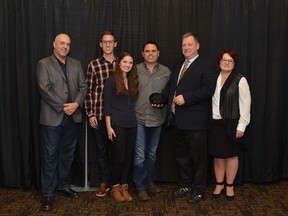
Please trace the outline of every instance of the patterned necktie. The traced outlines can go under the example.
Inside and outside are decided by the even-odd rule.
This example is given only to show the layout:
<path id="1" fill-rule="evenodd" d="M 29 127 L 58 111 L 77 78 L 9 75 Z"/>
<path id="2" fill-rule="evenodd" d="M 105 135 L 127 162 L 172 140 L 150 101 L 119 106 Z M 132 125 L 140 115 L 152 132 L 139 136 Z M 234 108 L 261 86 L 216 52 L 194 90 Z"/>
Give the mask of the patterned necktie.
<path id="1" fill-rule="evenodd" d="M 180 73 L 179 78 L 177 84 L 178 84 L 181 79 L 186 71 L 188 67 L 189 61 L 186 60 L 182 69 Z M 175 104 L 173 101 L 171 105 L 171 110 L 174 115 L 175 113 Z M 176 96 L 174 92 L 174 98 Z"/>
<path id="2" fill-rule="evenodd" d="M 180 73 L 179 77 L 178 82 L 181 80 L 187 69 L 189 61 L 185 61 L 184 65 Z"/>

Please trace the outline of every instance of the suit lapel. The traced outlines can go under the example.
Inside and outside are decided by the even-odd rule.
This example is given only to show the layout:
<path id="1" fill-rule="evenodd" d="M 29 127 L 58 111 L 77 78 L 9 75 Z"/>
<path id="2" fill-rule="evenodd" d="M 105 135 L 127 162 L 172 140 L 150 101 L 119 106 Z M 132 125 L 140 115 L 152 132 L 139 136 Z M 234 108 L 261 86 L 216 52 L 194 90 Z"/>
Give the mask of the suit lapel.
<path id="1" fill-rule="evenodd" d="M 189 75 L 190 74 L 193 72 L 193 68 L 197 65 L 199 58 L 199 57 L 195 59 L 189 66 L 186 71 L 181 80 L 179 80 L 178 86 L 179 84 L 180 83 L 184 81 L 182 80 L 185 80 Z M 180 69 L 179 71 L 178 75 L 179 77 Z M 181 67 L 180 68 L 181 70 Z"/>
<path id="2" fill-rule="evenodd" d="M 72 68 L 73 68 L 72 63 L 69 58 L 68 56 L 66 59 L 66 69 L 67 77 L 70 77 L 71 76 Z"/>
<path id="3" fill-rule="evenodd" d="M 53 66 L 55 69 L 61 76 L 65 81 L 66 79 L 66 78 L 57 60 L 55 56 L 53 54 L 50 58 Z"/>

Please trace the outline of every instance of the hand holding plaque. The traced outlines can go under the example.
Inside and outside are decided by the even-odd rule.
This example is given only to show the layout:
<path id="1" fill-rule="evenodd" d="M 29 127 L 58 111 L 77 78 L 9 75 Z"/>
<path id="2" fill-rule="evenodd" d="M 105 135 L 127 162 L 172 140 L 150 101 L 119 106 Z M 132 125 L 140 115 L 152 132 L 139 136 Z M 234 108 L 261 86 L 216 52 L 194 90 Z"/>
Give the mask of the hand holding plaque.
<path id="1" fill-rule="evenodd" d="M 163 108 L 164 104 L 165 106 L 166 101 L 165 97 L 160 93 L 153 93 L 149 96 L 149 100 L 153 108 L 158 108 L 156 109 Z"/>

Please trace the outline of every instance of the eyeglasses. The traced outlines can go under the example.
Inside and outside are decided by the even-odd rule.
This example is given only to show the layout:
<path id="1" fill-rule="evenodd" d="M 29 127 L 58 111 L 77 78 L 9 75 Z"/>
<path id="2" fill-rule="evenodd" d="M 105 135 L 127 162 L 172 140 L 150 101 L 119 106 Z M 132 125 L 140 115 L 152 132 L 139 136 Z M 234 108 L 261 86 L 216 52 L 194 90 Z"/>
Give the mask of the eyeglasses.
<path id="1" fill-rule="evenodd" d="M 230 64 L 234 63 L 234 60 L 230 59 L 229 60 L 227 59 L 221 59 L 221 62 L 224 63 Z"/>
<path id="2" fill-rule="evenodd" d="M 103 44 L 113 44 L 115 42 L 113 41 L 102 41 Z"/>

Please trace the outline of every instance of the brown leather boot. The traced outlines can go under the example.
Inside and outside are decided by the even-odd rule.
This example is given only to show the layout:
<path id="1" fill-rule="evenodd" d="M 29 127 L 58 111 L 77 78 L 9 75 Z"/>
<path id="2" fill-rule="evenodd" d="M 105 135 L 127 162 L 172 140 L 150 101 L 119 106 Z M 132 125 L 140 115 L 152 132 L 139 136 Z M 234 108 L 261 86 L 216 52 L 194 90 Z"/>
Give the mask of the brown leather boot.
<path id="1" fill-rule="evenodd" d="M 133 197 L 129 194 L 128 189 L 128 184 L 125 184 L 121 186 L 121 191 L 123 196 L 125 200 L 126 201 L 130 202 L 133 201 Z"/>
<path id="2" fill-rule="evenodd" d="M 148 195 L 146 190 L 140 190 L 142 191 L 138 191 L 138 197 L 139 201 L 149 201 L 150 199 Z"/>
<path id="3" fill-rule="evenodd" d="M 122 194 L 121 191 L 121 187 L 118 183 L 117 185 L 114 185 L 111 191 L 111 194 L 112 198 L 118 202 L 122 202 L 126 200 L 125 199 Z"/>

